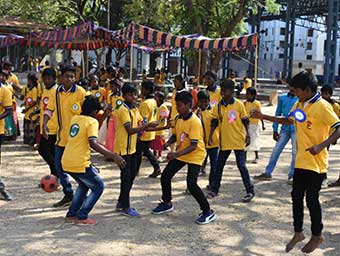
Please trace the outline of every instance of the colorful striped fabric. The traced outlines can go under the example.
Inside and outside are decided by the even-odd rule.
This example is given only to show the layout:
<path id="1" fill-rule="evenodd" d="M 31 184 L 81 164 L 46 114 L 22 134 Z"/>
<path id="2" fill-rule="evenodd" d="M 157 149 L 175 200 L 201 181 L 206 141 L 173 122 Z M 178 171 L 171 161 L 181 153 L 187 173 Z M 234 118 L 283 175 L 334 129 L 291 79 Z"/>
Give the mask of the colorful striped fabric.
<path id="1" fill-rule="evenodd" d="M 12 34 L 8 34 L 10 35 L 0 35 L 0 48 L 8 47 L 13 45 L 17 44 L 25 38 L 23 37 L 18 35 Z"/>

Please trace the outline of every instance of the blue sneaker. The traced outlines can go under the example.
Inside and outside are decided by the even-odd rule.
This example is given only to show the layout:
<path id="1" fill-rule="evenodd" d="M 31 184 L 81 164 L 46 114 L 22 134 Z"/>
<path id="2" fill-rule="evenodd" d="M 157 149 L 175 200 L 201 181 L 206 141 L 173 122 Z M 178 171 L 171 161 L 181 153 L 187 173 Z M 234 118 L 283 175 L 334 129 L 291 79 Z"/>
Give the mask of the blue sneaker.
<path id="1" fill-rule="evenodd" d="M 159 203 L 159 204 L 156 208 L 152 209 L 152 213 L 156 215 L 158 215 L 173 211 L 174 209 L 174 205 L 173 207 L 172 203 L 167 203 L 161 202 L 163 203 Z"/>
<path id="2" fill-rule="evenodd" d="M 208 211 L 210 212 L 204 213 L 202 212 L 199 216 L 199 217 L 196 221 L 197 224 L 202 225 L 207 224 L 215 220 L 216 219 L 216 215 L 213 210 Z"/>
<path id="3" fill-rule="evenodd" d="M 141 216 L 137 211 L 135 208 L 128 208 L 127 210 L 123 210 L 121 211 L 121 215 L 123 215 L 129 217 L 139 217 Z"/>

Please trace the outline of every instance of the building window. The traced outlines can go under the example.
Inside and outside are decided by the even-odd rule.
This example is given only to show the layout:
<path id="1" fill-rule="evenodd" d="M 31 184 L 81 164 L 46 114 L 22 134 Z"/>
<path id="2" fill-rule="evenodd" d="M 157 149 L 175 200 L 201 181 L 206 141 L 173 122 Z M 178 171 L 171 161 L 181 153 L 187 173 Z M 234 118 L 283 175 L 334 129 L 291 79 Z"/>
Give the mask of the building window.
<path id="1" fill-rule="evenodd" d="M 284 58 L 284 54 L 282 53 L 279 54 L 279 59 L 283 59 Z"/>
<path id="2" fill-rule="evenodd" d="M 308 42 L 307 45 L 307 50 L 312 50 L 312 44 L 313 46 L 312 42 Z"/>
<path id="3" fill-rule="evenodd" d="M 308 29 L 307 36 L 309 37 L 313 37 L 313 34 L 314 30 L 312 29 Z"/>
<path id="4" fill-rule="evenodd" d="M 307 60 L 312 60 L 312 55 L 308 55 L 306 56 Z"/>
<path id="5" fill-rule="evenodd" d="M 285 27 L 281 28 L 280 29 L 280 35 L 285 35 L 286 29 Z"/>
<path id="6" fill-rule="evenodd" d="M 279 43 L 279 47 L 282 48 L 286 47 L 285 46 L 285 41 L 280 41 Z"/>

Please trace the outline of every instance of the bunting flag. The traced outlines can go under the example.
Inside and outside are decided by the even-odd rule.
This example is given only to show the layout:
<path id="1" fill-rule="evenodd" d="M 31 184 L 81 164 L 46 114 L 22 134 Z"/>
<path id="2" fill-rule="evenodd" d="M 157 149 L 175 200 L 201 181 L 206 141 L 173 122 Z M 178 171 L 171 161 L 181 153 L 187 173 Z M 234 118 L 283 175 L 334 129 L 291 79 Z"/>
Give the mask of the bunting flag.
<path id="1" fill-rule="evenodd" d="M 218 38 L 214 39 L 210 38 L 193 38 L 186 36 L 177 36 L 170 33 L 165 33 L 148 27 L 143 25 L 135 24 L 135 39 L 148 43 L 161 46 L 165 46 L 169 47 L 187 49 L 201 49 L 210 50 L 214 49 L 218 50 L 237 51 L 243 49 L 252 48 L 257 45 L 257 33 L 238 37 L 230 38 Z"/>

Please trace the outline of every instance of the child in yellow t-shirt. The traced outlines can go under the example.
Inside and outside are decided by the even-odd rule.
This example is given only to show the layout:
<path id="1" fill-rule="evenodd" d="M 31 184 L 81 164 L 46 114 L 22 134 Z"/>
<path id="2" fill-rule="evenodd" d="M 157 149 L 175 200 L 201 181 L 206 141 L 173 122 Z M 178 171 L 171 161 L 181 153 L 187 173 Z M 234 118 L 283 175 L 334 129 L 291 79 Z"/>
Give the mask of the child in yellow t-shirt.
<path id="1" fill-rule="evenodd" d="M 213 198 L 218 195 L 221 184 L 224 166 L 232 151 L 234 151 L 238 168 L 240 172 L 245 189 L 247 194 L 243 197 L 243 202 L 248 203 L 254 198 L 255 194 L 254 187 L 250 178 L 248 170 L 246 166 L 245 151 L 246 146 L 249 145 L 250 139 L 248 129 L 249 123 L 244 104 L 238 99 L 234 98 L 235 84 L 231 79 L 225 79 L 221 84 L 221 91 L 222 99 L 212 110 L 213 119 L 211 125 L 209 144 L 212 144 L 212 136 L 215 128 L 219 127 L 220 131 L 220 149 L 217 162 L 216 173 L 211 189 L 208 195 L 209 198 Z"/>
<path id="2" fill-rule="evenodd" d="M 140 215 L 135 208 L 130 208 L 130 192 L 137 172 L 137 155 L 136 150 L 137 138 L 137 134 L 150 128 L 158 126 L 160 122 L 150 122 L 142 125 L 138 109 L 134 106 L 137 90 L 133 83 L 125 83 L 122 88 L 122 93 L 124 101 L 117 111 L 117 134 L 119 134 L 116 139 L 114 149 L 116 153 L 122 156 L 126 163 L 125 167 L 121 168 L 121 173 L 120 180 L 121 178 L 120 194 L 116 208 L 122 215 L 130 217 L 139 217 Z"/>
<path id="3" fill-rule="evenodd" d="M 199 175 L 201 167 L 206 156 L 206 152 L 203 139 L 203 130 L 201 122 L 197 116 L 191 111 L 192 103 L 192 97 L 190 93 L 186 91 L 175 94 L 176 107 L 179 114 L 172 135 L 166 144 L 168 146 L 176 141 L 177 143 L 177 151 L 168 153 L 167 158 L 169 161 L 161 176 L 162 196 L 162 203 L 152 210 L 152 214 L 161 214 L 175 210 L 172 203 L 171 181 L 175 174 L 179 171 L 186 165 L 188 165 L 187 180 L 187 186 L 190 192 L 199 204 L 202 212 L 196 221 L 197 224 L 208 224 L 217 218 L 214 212 L 211 208 L 205 196 L 197 183 L 197 179 Z"/>
<path id="4" fill-rule="evenodd" d="M 105 88 L 100 87 L 99 84 L 99 79 L 96 75 L 92 75 L 89 77 L 90 87 L 91 88 L 90 91 L 91 95 L 92 95 L 98 98 L 99 101 L 102 105 L 103 106 L 105 102 L 106 98 L 106 92 Z"/>
<path id="5" fill-rule="evenodd" d="M 165 127 L 166 125 L 165 121 L 166 121 L 169 115 L 169 111 L 167 107 L 164 102 L 164 98 L 165 98 L 163 93 L 159 91 L 155 93 L 155 99 L 157 103 L 157 119 L 161 122 L 159 126 L 160 127 Z M 156 132 L 156 134 L 155 138 L 151 143 L 150 145 L 153 150 L 154 156 L 155 156 L 157 160 L 162 161 L 162 151 L 164 150 L 165 140 L 165 135 L 166 131 L 165 130 L 161 130 Z"/>
<path id="6" fill-rule="evenodd" d="M 70 123 L 69 136 L 62 159 L 62 164 L 65 172 L 72 176 L 79 185 L 77 189 L 65 218 L 66 221 L 75 222 L 76 224 L 93 225 L 97 223 L 95 219 L 88 218 L 88 215 L 102 194 L 104 189 L 104 183 L 97 170 L 92 164 L 90 158 L 91 148 L 105 156 L 107 158 L 113 159 L 119 167 L 124 168 L 126 164 L 122 157 L 109 151 L 97 142 L 99 124 L 95 114 L 102 108 L 97 97 L 90 95 L 92 96 L 86 96 L 85 100 L 81 108 L 82 110 L 80 115 L 73 116 Z M 91 190 L 89 194 L 87 193 Z"/>
<path id="7" fill-rule="evenodd" d="M 292 199 L 294 234 L 292 238 L 286 245 L 286 253 L 294 248 L 296 244 L 306 239 L 303 233 L 304 203 L 305 196 L 311 220 L 311 228 L 312 236 L 302 249 L 302 253 L 310 253 L 319 247 L 325 240 L 322 234 L 323 227 L 322 216 L 322 210 L 319 198 L 319 194 L 323 180 L 325 179 L 328 167 L 328 152 L 326 148 L 340 137 L 340 123 L 339 118 L 333 110 L 330 104 L 321 97 L 317 90 L 318 84 L 316 77 L 311 72 L 303 71 L 293 77 L 289 85 L 294 88 L 294 93 L 299 99 L 292 108 L 288 117 L 278 117 L 266 115 L 256 110 L 252 111 L 252 116 L 258 118 L 281 124 L 288 125 L 294 124 L 296 131 L 297 154 L 296 155 L 294 176 L 293 179 L 293 188 L 291 193 Z M 330 137 L 329 135 L 330 129 L 336 130 Z"/>
<path id="8" fill-rule="evenodd" d="M 38 102 L 38 78 L 36 74 L 32 73 L 30 73 L 27 77 L 27 92 L 24 98 L 24 105 L 25 109 L 23 111 L 24 115 L 25 113 L 24 120 L 24 144 L 31 145 L 29 146 L 34 146 L 36 140 L 37 124 L 36 120 L 38 119 L 38 115 L 31 117 L 30 118 L 30 114 L 36 110 Z"/>
<path id="9" fill-rule="evenodd" d="M 252 151 L 256 152 L 255 153 L 255 158 L 253 162 L 251 162 L 255 164 L 257 163 L 259 159 L 260 141 L 260 120 L 256 118 L 251 118 L 250 116 L 250 112 L 254 109 L 261 111 L 261 104 L 256 98 L 257 93 L 255 88 L 251 87 L 249 87 L 246 91 L 246 100 L 244 103 L 246 109 L 247 115 L 248 116 L 250 121 L 248 131 L 249 129 L 250 143 L 246 148 L 247 152 Z M 264 123 L 262 119 L 261 121 L 262 125 L 262 129 L 265 130 Z"/>
<path id="10" fill-rule="evenodd" d="M 198 108 L 196 112 L 197 115 L 200 119 L 203 127 L 204 135 L 204 139 L 205 147 L 207 151 L 207 155 L 209 156 L 210 164 L 209 183 L 207 187 L 208 191 L 210 189 L 213 183 L 213 179 L 215 175 L 218 155 L 219 147 L 219 128 L 216 128 L 212 136 L 212 140 L 209 145 L 210 126 L 212 119 L 212 109 L 210 103 L 210 96 L 208 91 L 203 90 L 198 93 Z M 207 157 L 204 162 L 202 170 L 200 175 L 205 175 L 205 169 Z"/>

